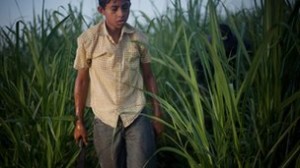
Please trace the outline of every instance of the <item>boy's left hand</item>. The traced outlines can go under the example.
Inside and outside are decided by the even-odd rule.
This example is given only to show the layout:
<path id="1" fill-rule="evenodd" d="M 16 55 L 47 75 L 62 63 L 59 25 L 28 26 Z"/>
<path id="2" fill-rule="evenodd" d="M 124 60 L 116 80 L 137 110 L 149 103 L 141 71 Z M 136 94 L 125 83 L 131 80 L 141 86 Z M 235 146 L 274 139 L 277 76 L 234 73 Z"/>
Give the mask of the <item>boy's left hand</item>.
<path id="1" fill-rule="evenodd" d="M 164 130 L 164 125 L 160 122 L 156 120 L 154 120 L 153 123 L 154 130 L 156 135 L 156 137 L 160 137 L 162 134 Z"/>

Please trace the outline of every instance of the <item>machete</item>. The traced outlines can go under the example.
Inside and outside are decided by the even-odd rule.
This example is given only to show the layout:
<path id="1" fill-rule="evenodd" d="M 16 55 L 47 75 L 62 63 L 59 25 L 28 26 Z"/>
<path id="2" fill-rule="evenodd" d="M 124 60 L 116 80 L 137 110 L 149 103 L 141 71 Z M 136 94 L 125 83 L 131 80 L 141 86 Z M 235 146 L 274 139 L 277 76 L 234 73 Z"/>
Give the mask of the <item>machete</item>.
<path id="1" fill-rule="evenodd" d="M 80 140 L 79 143 L 80 152 L 77 159 L 77 164 L 76 168 L 84 168 L 85 156 L 85 149 L 86 151 L 85 146 L 82 140 Z"/>

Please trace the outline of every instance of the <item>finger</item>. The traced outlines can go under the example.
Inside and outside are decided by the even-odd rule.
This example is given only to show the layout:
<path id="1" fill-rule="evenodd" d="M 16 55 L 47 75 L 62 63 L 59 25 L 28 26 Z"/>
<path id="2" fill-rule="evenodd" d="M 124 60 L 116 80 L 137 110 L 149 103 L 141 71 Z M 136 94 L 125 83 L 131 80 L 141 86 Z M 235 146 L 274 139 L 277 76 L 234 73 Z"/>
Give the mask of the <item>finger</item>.
<path id="1" fill-rule="evenodd" d="M 79 136 L 74 136 L 74 137 L 76 144 L 78 144 L 80 139 L 82 138 Z"/>
<path id="2" fill-rule="evenodd" d="M 83 141 L 86 147 L 88 144 L 87 137 L 85 137 L 84 136 Z"/>
<path id="3" fill-rule="evenodd" d="M 81 149 L 83 147 L 83 143 L 82 139 L 80 139 L 78 145 Z"/>

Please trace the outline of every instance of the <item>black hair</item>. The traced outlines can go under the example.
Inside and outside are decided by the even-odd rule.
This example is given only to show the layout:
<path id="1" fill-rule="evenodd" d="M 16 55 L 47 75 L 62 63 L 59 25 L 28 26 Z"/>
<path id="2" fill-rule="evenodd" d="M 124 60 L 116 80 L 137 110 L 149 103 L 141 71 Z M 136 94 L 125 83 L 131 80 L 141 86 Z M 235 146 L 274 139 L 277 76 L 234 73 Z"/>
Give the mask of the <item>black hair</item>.
<path id="1" fill-rule="evenodd" d="M 226 24 L 220 23 L 222 24 L 219 24 L 220 31 L 222 36 L 225 36 L 229 34 L 230 34 L 231 36 L 232 32 L 229 26 Z"/>
<path id="2" fill-rule="evenodd" d="M 105 8 L 108 3 L 111 1 L 109 0 L 98 0 L 99 4 L 100 7 Z M 129 0 L 128 0 L 129 2 L 131 1 Z"/>
<path id="3" fill-rule="evenodd" d="M 106 8 L 105 7 L 109 2 L 111 0 L 98 0 L 99 4 L 99 6 L 101 6 L 102 8 Z"/>

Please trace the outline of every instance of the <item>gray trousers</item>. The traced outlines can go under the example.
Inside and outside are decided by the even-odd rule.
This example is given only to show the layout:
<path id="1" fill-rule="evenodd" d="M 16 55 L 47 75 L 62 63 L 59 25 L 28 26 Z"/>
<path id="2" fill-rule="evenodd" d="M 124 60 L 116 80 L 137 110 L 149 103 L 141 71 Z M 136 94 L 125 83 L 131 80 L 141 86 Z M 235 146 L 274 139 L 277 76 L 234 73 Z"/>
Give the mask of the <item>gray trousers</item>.
<path id="1" fill-rule="evenodd" d="M 94 123 L 94 128 L 93 132 L 94 136 L 94 144 L 100 164 L 101 168 L 141 168 L 145 167 L 148 168 L 152 168 L 156 167 L 156 160 L 153 156 L 156 148 L 155 141 L 154 130 L 149 118 L 141 115 L 129 126 L 124 128 L 120 119 L 119 119 L 117 128 L 113 128 L 107 125 L 100 121 L 100 119 L 95 118 Z"/>

